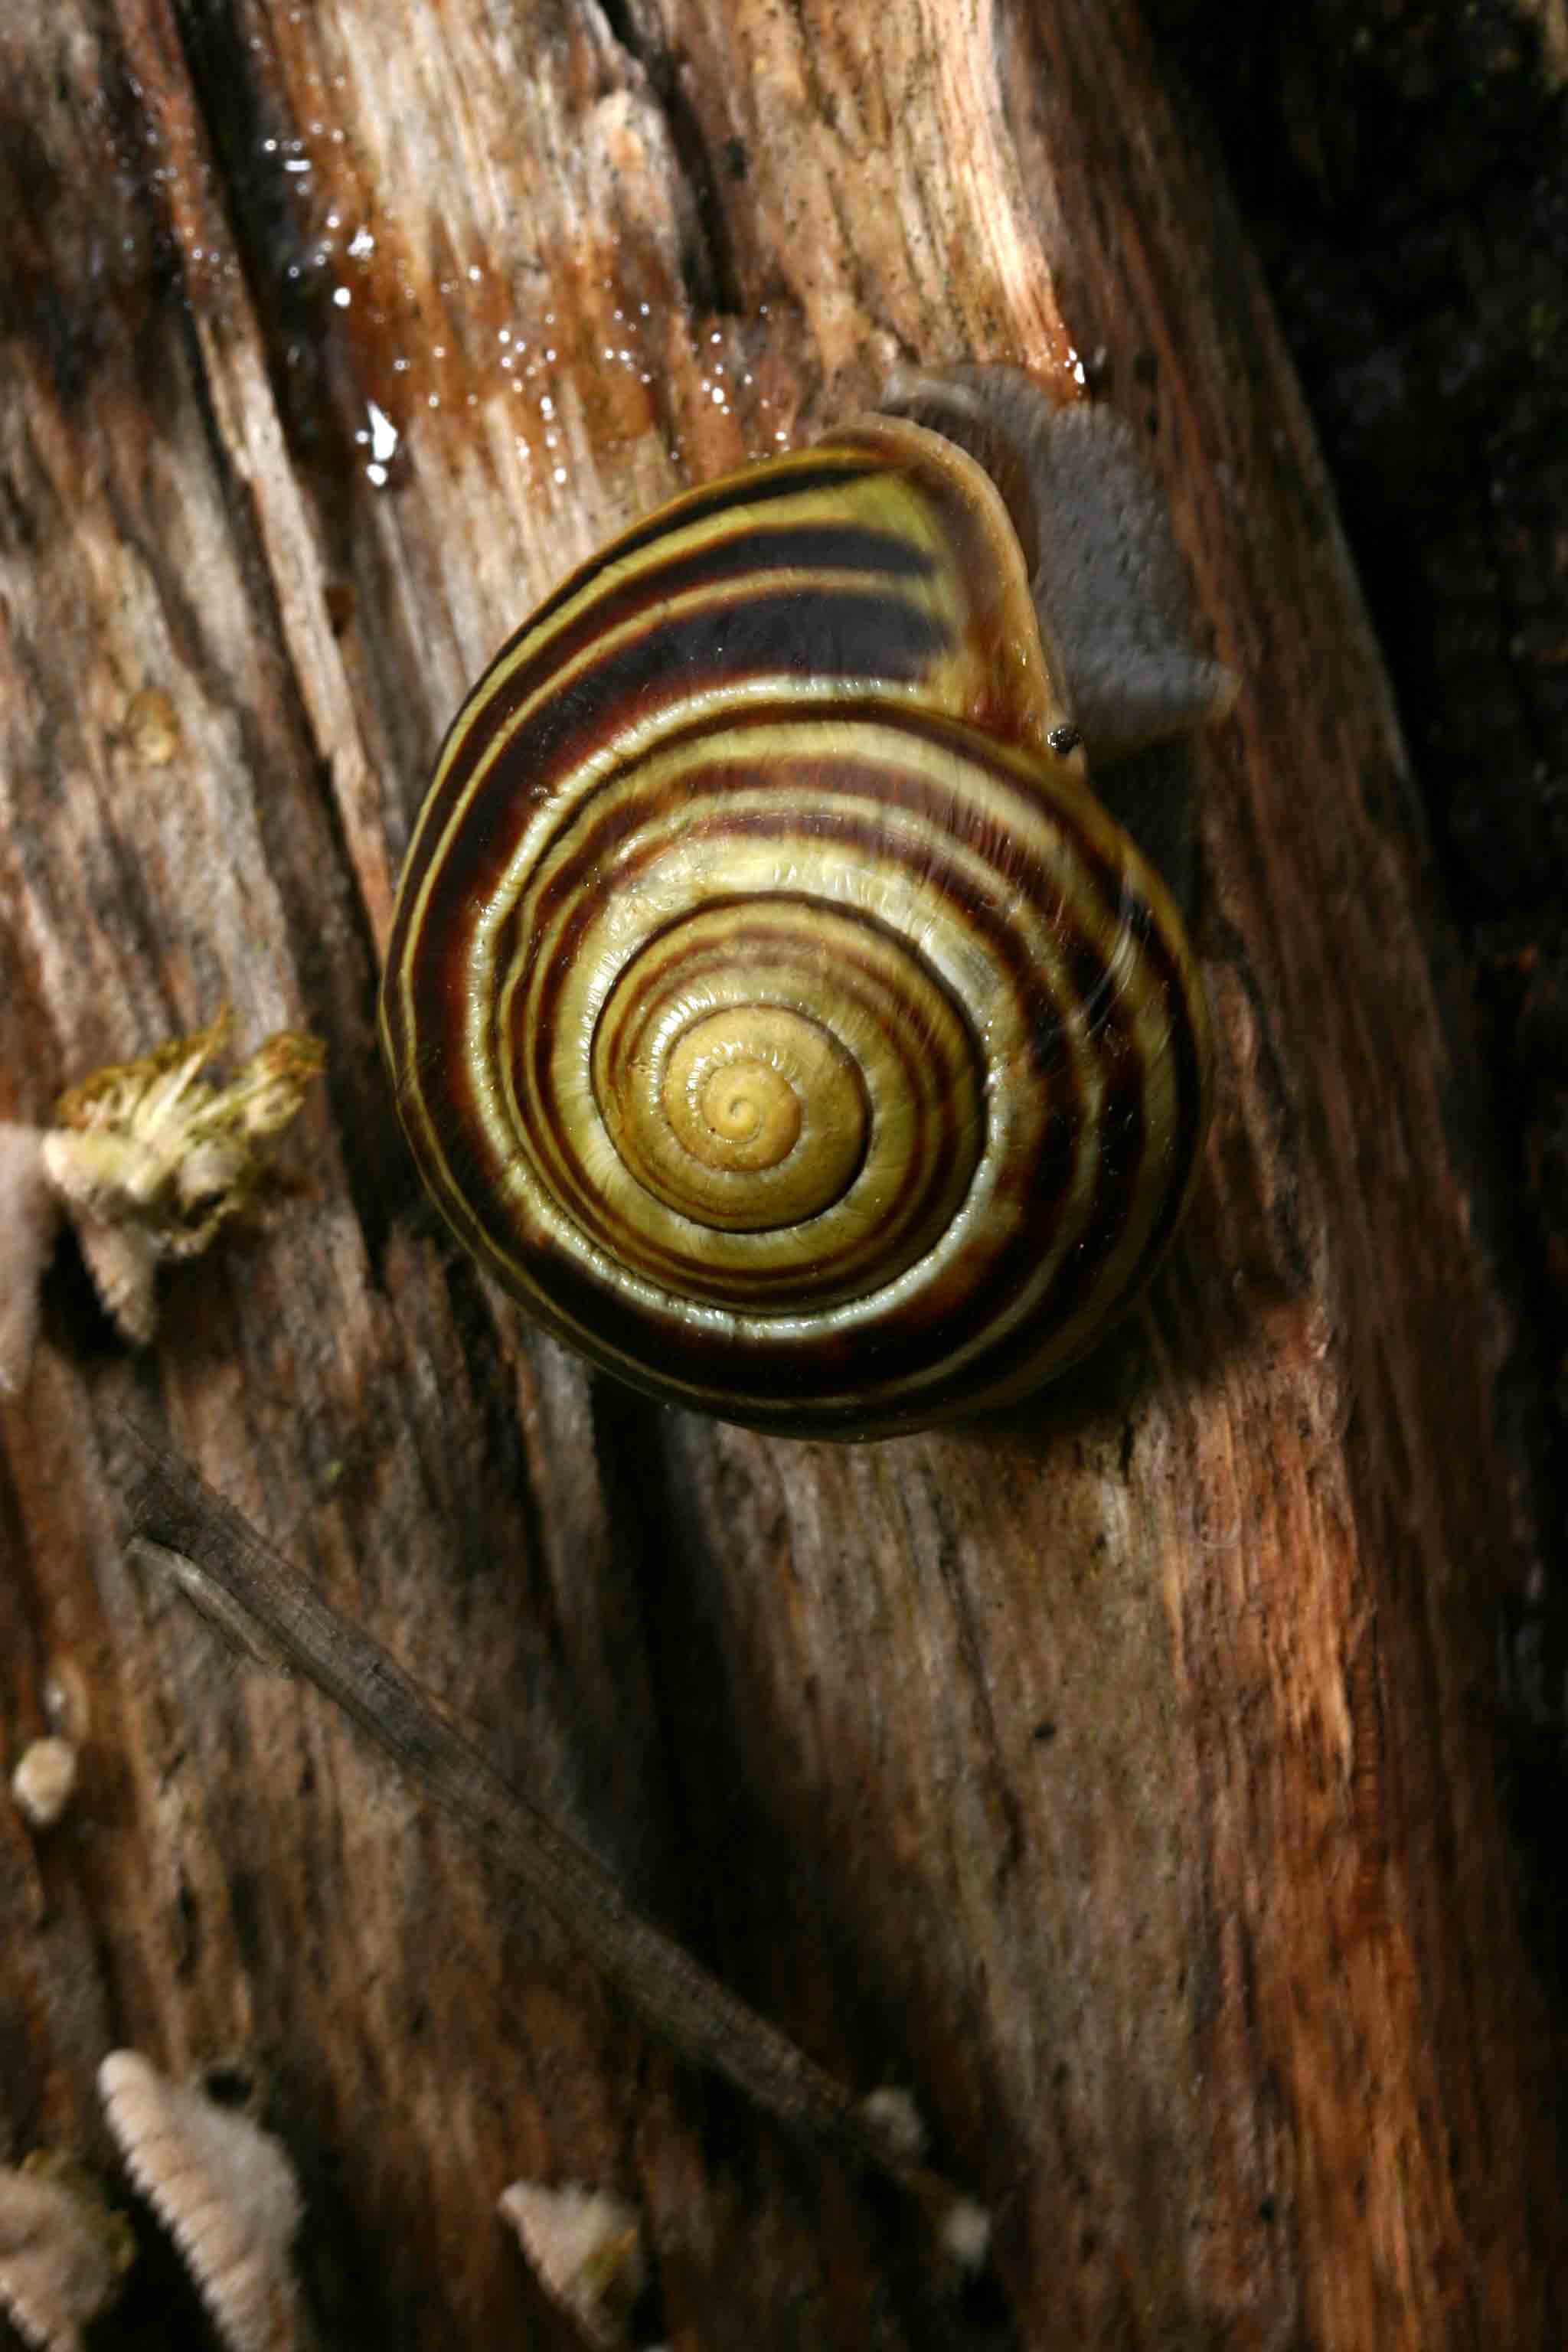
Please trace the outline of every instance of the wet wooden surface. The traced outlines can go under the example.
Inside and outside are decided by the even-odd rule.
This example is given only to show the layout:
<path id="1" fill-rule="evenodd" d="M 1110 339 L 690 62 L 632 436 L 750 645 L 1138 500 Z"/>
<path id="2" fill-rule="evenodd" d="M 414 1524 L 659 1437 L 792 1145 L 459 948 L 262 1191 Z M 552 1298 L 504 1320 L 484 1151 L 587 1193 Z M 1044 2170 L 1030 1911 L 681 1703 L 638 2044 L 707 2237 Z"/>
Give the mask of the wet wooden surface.
<path id="1" fill-rule="evenodd" d="M 595 2179 L 645 2204 L 667 2339 L 678 2346 L 1548 2345 L 1558 2157 L 1539 2085 L 1552 2049 L 1516 1931 L 1488 1724 L 1492 1611 L 1520 1533 L 1491 1409 L 1507 1324 L 1472 1229 L 1471 1080 L 1395 724 L 1302 412 L 1225 198 L 1203 177 L 1131 15 L 1061 3 L 853 13 L 825 0 L 297 8 L 68 0 L 0 49 L 0 1118 L 42 1118 L 60 1087 L 234 1003 L 240 1043 L 300 1020 L 328 1041 L 329 1075 L 287 1151 L 304 1188 L 263 1230 L 169 1277 L 157 1346 L 132 1359 L 105 1328 L 68 1244 L 51 1268 L 32 1378 L 0 1411 L 0 1692 L 7 1767 L 68 1661 L 90 1708 L 79 1794 L 47 1840 L 0 1810 L 0 2159 L 48 2143 L 106 2159 L 91 2074 L 117 2042 L 182 2071 L 244 2053 L 304 2178 L 306 2285 L 330 2345 L 565 2344 L 491 2209 L 512 2176 Z M 1201 950 L 1220 1030 L 1220 1113 L 1192 1224 L 1148 1307 L 1085 1375 L 998 1427 L 847 1450 L 773 1441 L 661 1412 L 585 1376 L 472 1275 L 416 1195 L 374 1049 L 372 995 L 399 855 L 445 720 L 492 646 L 567 565 L 668 489 L 805 436 L 871 397 L 889 361 L 961 356 L 1072 365 L 1145 430 L 1240 709 L 1205 751 Z M 121 1407 L 155 1426 L 462 1716 L 668 1927 L 837 2073 L 914 2086 L 943 2164 L 997 2208 L 994 2277 L 955 2305 L 903 2213 L 664 2056 L 309 1692 L 238 1665 L 180 1604 L 128 1574 Z M 174 2280 L 148 2263 L 105 2343 L 204 2341 Z M 174 707 L 176 754 L 152 763 L 132 705 L 153 688 Z"/>

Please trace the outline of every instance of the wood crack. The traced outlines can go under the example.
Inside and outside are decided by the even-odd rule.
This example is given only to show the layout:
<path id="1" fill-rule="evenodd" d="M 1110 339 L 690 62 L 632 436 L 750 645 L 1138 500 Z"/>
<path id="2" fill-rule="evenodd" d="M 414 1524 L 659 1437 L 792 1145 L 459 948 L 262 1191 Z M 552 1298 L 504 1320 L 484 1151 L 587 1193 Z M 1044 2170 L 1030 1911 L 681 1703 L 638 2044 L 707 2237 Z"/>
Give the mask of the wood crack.
<path id="1" fill-rule="evenodd" d="M 638 69 L 662 117 L 687 194 L 679 256 L 682 283 L 694 317 L 747 317 L 749 313 L 720 189 L 721 179 L 700 114 L 688 91 L 678 55 L 645 24 L 635 0 L 593 0 L 611 37 Z"/>

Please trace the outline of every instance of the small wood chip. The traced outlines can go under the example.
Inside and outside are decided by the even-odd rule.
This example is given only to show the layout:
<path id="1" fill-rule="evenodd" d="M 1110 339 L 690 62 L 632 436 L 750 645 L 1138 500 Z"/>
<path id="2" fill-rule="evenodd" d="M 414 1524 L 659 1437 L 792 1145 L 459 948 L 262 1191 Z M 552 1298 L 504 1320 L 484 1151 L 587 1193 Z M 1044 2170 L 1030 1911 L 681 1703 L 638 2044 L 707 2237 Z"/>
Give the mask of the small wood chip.
<path id="1" fill-rule="evenodd" d="M 0 1122 L 0 1396 L 21 1388 L 29 1369 L 38 1318 L 39 1284 L 55 1239 L 60 1208 L 44 1173 L 39 1130 L 9 1122 Z"/>

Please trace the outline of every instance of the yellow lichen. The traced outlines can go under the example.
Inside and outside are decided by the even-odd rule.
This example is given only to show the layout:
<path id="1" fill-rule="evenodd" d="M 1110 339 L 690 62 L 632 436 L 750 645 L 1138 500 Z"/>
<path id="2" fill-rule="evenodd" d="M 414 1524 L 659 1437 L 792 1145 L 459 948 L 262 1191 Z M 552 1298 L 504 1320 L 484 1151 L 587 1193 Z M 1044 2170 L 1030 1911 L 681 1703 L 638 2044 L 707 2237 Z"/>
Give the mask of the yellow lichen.
<path id="1" fill-rule="evenodd" d="M 8 1318 L 0 1332 L 0 1388 L 17 1385 L 25 1372 L 36 1320 L 32 1301 L 52 1234 L 53 1202 L 64 1206 L 104 1307 L 127 1339 L 142 1345 L 157 1327 L 153 1279 L 160 1262 L 200 1255 L 229 1219 L 258 1197 L 272 1176 L 265 1147 L 294 1118 L 325 1059 L 321 1043 L 304 1032 L 282 1030 L 266 1040 L 223 1085 L 202 1075 L 227 1042 L 231 1019 L 226 1007 L 207 1025 L 134 1060 L 100 1068 L 60 1097 L 48 1128 L 1 1129 L 0 1267 L 7 1267 Z"/>

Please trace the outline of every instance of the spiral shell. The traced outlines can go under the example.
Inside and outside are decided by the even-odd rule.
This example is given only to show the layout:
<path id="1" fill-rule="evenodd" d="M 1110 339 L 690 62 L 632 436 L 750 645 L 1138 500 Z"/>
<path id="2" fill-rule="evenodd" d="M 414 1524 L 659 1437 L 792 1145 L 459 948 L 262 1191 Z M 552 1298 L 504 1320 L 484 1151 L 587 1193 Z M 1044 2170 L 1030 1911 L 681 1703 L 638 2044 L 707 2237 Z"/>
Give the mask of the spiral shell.
<path id="1" fill-rule="evenodd" d="M 1203 992 L 1176 910 L 1156 873 L 1089 791 L 1060 662 L 1038 625 L 1018 532 L 988 474 L 950 439 L 904 417 L 879 416 L 677 499 L 572 574 L 493 660 L 450 729 L 403 874 L 382 997 L 383 1035 L 405 1128 L 425 1181 L 458 1236 L 545 1327 L 609 1371 L 665 1399 L 763 1428 L 853 1437 L 923 1425 L 1020 1394 L 1083 1352 L 1152 1271 L 1185 1205 L 1207 1119 L 1210 1051 Z"/>

